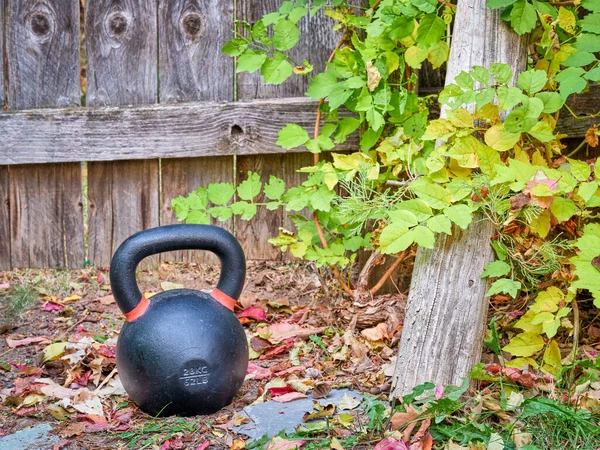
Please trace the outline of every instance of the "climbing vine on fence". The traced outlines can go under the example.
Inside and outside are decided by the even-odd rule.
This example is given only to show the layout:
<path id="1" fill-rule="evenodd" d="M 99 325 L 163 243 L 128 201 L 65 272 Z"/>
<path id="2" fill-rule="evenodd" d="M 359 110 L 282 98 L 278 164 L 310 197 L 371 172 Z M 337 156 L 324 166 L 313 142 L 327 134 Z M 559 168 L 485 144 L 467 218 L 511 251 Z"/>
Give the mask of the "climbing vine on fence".
<path id="1" fill-rule="evenodd" d="M 564 154 L 563 136 L 555 128 L 560 114 L 574 114 L 564 102 L 572 95 L 583 92 L 590 82 L 600 82 L 600 1 L 580 0 L 555 3 L 537 0 L 487 0 L 490 8 L 502 8 L 502 16 L 519 35 L 529 33 L 530 67 L 517 75 L 514 87 L 512 68 L 502 63 L 463 72 L 437 96 L 420 97 L 413 91 L 417 80 L 414 71 L 427 61 L 435 68 L 448 60 L 451 25 L 456 6 L 441 0 L 374 0 L 364 9 L 345 1 L 284 1 L 281 7 L 253 24 L 237 22 L 235 37 L 222 49 L 237 60 L 237 72 L 260 72 L 265 83 L 278 84 L 293 76 L 307 76 L 310 80 L 306 95 L 320 102 L 313 134 L 293 122 L 281 129 L 277 143 L 286 150 L 302 147 L 315 154 L 314 165 L 301 169 L 307 180 L 297 186 L 288 186 L 275 176 L 263 184 L 258 173 L 252 173 L 235 188 L 227 183 L 214 183 L 172 201 L 179 219 L 191 223 L 210 223 L 211 217 L 225 222 L 234 216 L 250 221 L 261 206 L 270 210 L 282 208 L 291 213 L 297 230 L 284 230 L 270 242 L 320 266 L 332 266 L 343 289 L 353 295 L 365 287 L 351 282 L 348 268 L 361 248 L 396 257 L 396 262 L 404 260 L 414 245 L 433 249 L 436 235 L 467 227 L 475 220 L 491 220 L 498 231 L 492 243 L 497 259 L 486 267 L 482 276 L 491 280 L 488 296 L 531 299 L 527 312 L 514 323 L 515 333 L 504 350 L 515 356 L 509 366 L 542 365 L 543 370 L 558 375 L 562 366 L 555 335 L 574 326 L 569 317 L 578 295 L 592 295 L 595 307 L 600 307 L 600 225 L 596 223 L 600 204 L 600 162 L 581 161 Z M 312 61 L 295 61 L 289 54 L 301 37 L 297 21 L 322 9 L 332 18 L 341 37 L 323 72 L 315 74 Z M 334 148 L 360 129 L 360 149 L 350 154 L 337 154 Z M 577 149 L 598 146 L 598 129 L 593 126 Z M 431 120 L 429 109 L 436 101 L 446 109 L 445 118 Z M 332 161 L 320 160 L 319 153 L 331 150 Z M 262 193 L 268 201 L 255 201 Z"/>

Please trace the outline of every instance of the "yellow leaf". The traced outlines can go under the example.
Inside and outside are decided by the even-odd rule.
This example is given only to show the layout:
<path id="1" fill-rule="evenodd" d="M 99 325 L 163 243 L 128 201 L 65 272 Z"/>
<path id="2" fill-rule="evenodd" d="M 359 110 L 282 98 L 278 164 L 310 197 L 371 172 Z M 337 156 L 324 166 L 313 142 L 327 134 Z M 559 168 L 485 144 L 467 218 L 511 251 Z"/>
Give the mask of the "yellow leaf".
<path id="1" fill-rule="evenodd" d="M 553 375 L 556 375 L 562 368 L 561 356 L 560 349 L 557 342 L 555 340 L 551 340 L 543 355 L 543 361 L 545 364 L 542 368 L 547 371 Z"/>
<path id="2" fill-rule="evenodd" d="M 549 167 L 546 160 L 537 149 L 532 155 L 532 164 L 535 166 Z"/>
<path id="3" fill-rule="evenodd" d="M 513 148 L 521 138 L 521 134 L 509 132 L 504 129 L 504 124 L 499 124 L 493 126 L 486 131 L 484 138 L 486 144 L 494 149 L 498 151 L 506 151 Z"/>
<path id="4" fill-rule="evenodd" d="M 540 237 L 544 238 L 548 235 L 550 228 L 550 223 L 551 219 L 550 215 L 550 211 L 546 210 L 530 223 L 530 228 L 533 232 L 538 234 Z"/>
<path id="5" fill-rule="evenodd" d="M 428 51 L 417 46 L 413 45 L 406 50 L 405 55 L 405 60 L 408 65 L 413 68 L 416 69 L 420 68 L 421 64 L 427 57 Z"/>
<path id="6" fill-rule="evenodd" d="M 530 332 L 538 334 L 542 333 L 542 324 L 532 324 L 532 320 L 537 316 L 537 312 L 531 309 L 530 308 L 514 325 L 515 328 L 518 328 L 526 332 Z"/>
<path id="7" fill-rule="evenodd" d="M 558 13 L 558 22 L 560 27 L 565 31 L 570 34 L 574 34 L 576 30 L 576 19 L 574 14 L 569 10 L 561 6 Z"/>
<path id="8" fill-rule="evenodd" d="M 533 358 L 529 357 L 524 358 L 522 357 L 517 357 L 505 363 L 506 367 L 521 369 L 528 365 L 532 366 L 530 367 L 538 368 L 539 366 L 535 360 Z"/>
<path id="9" fill-rule="evenodd" d="M 427 57 L 428 61 L 432 64 L 433 69 L 439 68 L 448 58 L 449 54 L 449 47 L 446 41 L 440 41 L 429 49 Z"/>
<path id="10" fill-rule="evenodd" d="M 334 437 L 331 441 L 330 446 L 331 449 L 338 450 L 344 450 L 344 448 L 341 444 L 338 439 Z"/>
<path id="11" fill-rule="evenodd" d="M 525 357 L 534 355 L 544 347 L 544 339 L 538 334 L 529 332 L 525 332 L 517 335 L 510 340 L 509 344 L 503 347 L 503 350 L 506 351 L 515 356 L 521 356 Z"/>
<path id="12" fill-rule="evenodd" d="M 43 350 L 43 354 L 42 363 L 49 361 L 55 360 L 59 358 L 64 354 L 64 350 L 68 343 L 66 342 L 58 342 L 49 345 Z"/>
<path id="13" fill-rule="evenodd" d="M 461 128 L 474 128 L 474 120 L 472 115 L 467 109 L 463 108 L 459 108 L 455 110 L 447 110 L 447 119 L 455 126 Z"/>
<path id="14" fill-rule="evenodd" d="M 81 299 L 82 297 L 78 295 L 74 294 L 62 300 L 64 301 L 61 302 L 66 303 L 76 301 Z"/>

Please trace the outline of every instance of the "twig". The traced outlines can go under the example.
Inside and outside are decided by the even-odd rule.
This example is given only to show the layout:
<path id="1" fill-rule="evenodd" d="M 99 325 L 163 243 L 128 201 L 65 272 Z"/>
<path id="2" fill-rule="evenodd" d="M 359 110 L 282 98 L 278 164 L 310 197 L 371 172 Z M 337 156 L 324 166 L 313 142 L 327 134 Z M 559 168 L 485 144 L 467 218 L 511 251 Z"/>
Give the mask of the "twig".
<path id="1" fill-rule="evenodd" d="M 359 296 L 368 292 L 368 288 L 369 278 L 371 273 L 376 266 L 382 263 L 384 259 L 384 255 L 376 251 L 373 251 L 365 263 L 363 267 L 360 272 L 356 285 L 355 294 L 358 294 Z"/>
<path id="2" fill-rule="evenodd" d="M 313 214 L 314 221 L 321 243 L 325 249 L 329 247 L 326 240 L 320 223 L 318 219 L 318 215 L 316 211 Z M 352 291 L 344 281 L 339 271 L 335 265 L 331 265 L 335 276 L 339 283 L 342 288 L 347 294 L 352 295 L 353 293 Z"/>
<path id="3" fill-rule="evenodd" d="M 576 298 L 574 298 L 571 303 L 573 311 L 573 344 L 572 357 L 574 363 L 579 343 L 579 333 L 580 329 L 579 314 L 579 310 Z"/>
<path id="4" fill-rule="evenodd" d="M 399 254 L 394 262 L 383 275 L 377 283 L 369 291 L 371 295 L 375 295 L 381 288 L 384 284 L 386 280 L 390 277 L 396 268 L 406 259 L 409 254 L 409 250 L 406 250 Z"/>
<path id="5" fill-rule="evenodd" d="M 549 2 L 550 5 L 555 6 L 567 6 L 572 5 L 574 4 L 574 0 L 570 0 L 570 1 L 551 2 Z"/>
<path id="6" fill-rule="evenodd" d="M 569 158 L 576 154 L 576 153 L 588 142 L 584 139 L 574 150 L 567 155 L 567 158 Z"/>

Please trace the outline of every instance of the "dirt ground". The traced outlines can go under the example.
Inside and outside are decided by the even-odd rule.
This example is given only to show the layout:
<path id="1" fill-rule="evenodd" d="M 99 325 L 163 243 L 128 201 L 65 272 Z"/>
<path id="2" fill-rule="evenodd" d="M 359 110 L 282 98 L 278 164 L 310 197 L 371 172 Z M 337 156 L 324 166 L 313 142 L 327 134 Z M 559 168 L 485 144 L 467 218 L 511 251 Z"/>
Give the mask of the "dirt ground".
<path id="1" fill-rule="evenodd" d="M 236 434 L 230 429 L 246 420 L 239 413 L 247 405 L 284 395 L 311 395 L 312 390 L 352 387 L 374 395 L 385 394 L 389 389 L 389 379 L 383 372 L 390 367 L 394 346 L 399 338 L 405 302 L 404 294 L 383 295 L 358 303 L 342 298 L 329 280 L 324 280 L 312 266 L 299 263 L 284 264 L 262 262 L 249 264 L 246 285 L 236 311 L 245 327 L 251 346 L 251 364 L 248 377 L 232 405 L 211 416 L 155 419 L 142 413 L 119 388 L 118 375 L 115 369 L 115 341 L 124 318 L 112 299 L 107 270 L 93 268 L 71 271 L 31 270 L 0 273 L 0 298 L 3 314 L 0 320 L 0 437 L 40 423 L 50 423 L 60 440 L 55 449 L 136 448 L 185 449 L 212 448 L 243 448 L 245 437 Z M 138 276 L 140 290 L 149 294 L 180 287 L 209 290 L 215 286 L 219 275 L 218 268 L 207 265 L 162 263 L 156 270 L 141 270 Z M 274 326 L 288 334 L 281 340 L 264 331 Z M 342 426 L 334 428 L 342 437 L 350 431 Z M 63 342 L 57 355 L 52 344 Z"/>

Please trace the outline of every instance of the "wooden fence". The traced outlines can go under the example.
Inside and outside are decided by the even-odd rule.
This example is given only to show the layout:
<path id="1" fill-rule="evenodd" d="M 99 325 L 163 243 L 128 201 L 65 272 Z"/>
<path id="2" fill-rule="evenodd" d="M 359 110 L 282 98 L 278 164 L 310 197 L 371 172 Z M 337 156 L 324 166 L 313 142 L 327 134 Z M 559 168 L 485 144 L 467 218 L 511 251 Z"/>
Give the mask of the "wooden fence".
<path id="1" fill-rule="evenodd" d="M 281 5 L 279 0 L 86 0 L 84 9 L 78 0 L 0 0 L 0 89 L 0 163 L 0 270 L 23 267 L 81 267 L 85 261 L 106 267 L 116 247 L 128 236 L 145 228 L 176 222 L 170 199 L 211 182 L 234 182 L 250 170 L 260 173 L 265 181 L 273 174 L 291 184 L 303 180 L 295 170 L 312 162 L 312 155 L 305 153 L 281 153 L 275 143 L 279 128 L 291 121 L 310 127 L 316 112 L 316 104 L 301 97 L 306 89 L 306 78 L 296 77 L 279 86 L 265 86 L 256 74 L 236 74 L 233 59 L 221 53 L 220 48 L 231 38 L 235 18 L 252 22 Z M 267 239 L 277 234 L 279 226 L 290 226 L 284 211 L 262 211 L 251 222 L 232 220 L 223 224 L 239 238 L 249 259 L 282 259 L 281 252 L 267 243 Z M 330 20 L 322 14 L 300 22 L 304 37 L 295 52 L 300 61 L 308 55 L 319 71 L 340 37 L 331 31 Z M 200 255 L 181 252 L 164 256 L 169 260 L 206 260 Z M 562 127 L 581 136 L 588 127 L 575 122 Z M 357 149 L 356 136 L 335 150 Z"/>

